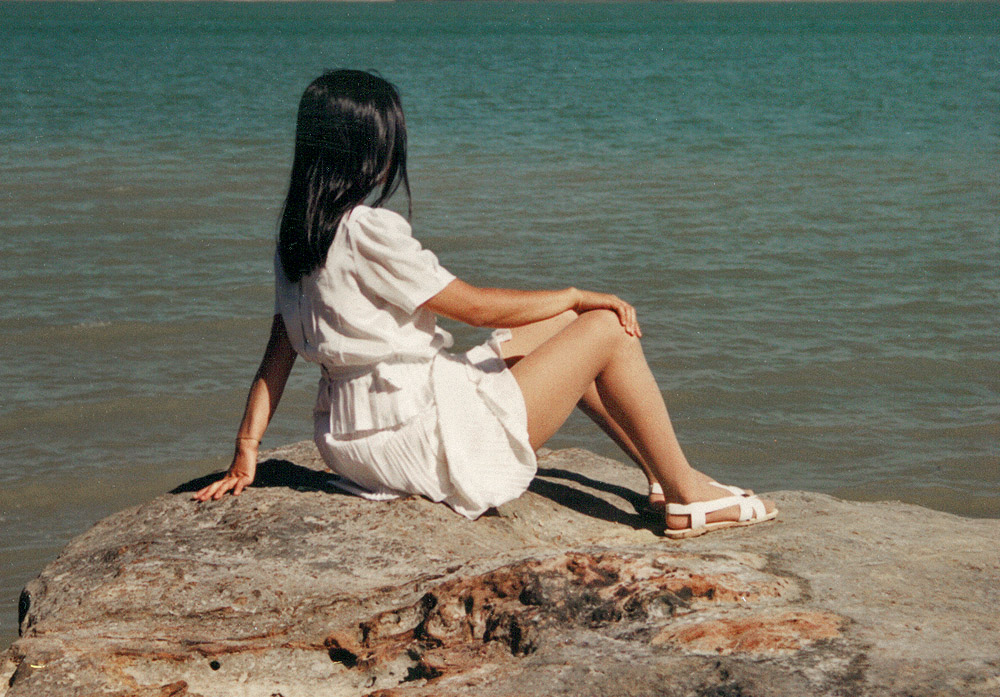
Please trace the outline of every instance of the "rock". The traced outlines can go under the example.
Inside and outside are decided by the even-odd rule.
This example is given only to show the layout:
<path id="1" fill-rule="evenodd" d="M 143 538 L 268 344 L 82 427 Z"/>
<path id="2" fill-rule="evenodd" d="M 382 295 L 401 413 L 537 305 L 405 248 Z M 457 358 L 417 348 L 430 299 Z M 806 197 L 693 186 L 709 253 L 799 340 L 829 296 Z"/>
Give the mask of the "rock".
<path id="1" fill-rule="evenodd" d="M 70 697 L 94 694 L 149 697 L 447 696 L 611 696 L 1000 695 L 1000 556 L 1000 520 L 969 520 L 900 503 L 854 503 L 799 491 L 774 494 L 782 512 L 778 521 L 677 542 L 664 539 L 636 513 L 645 481 L 636 469 L 576 449 L 546 453 L 540 460 L 540 476 L 526 495 L 474 523 L 419 497 L 373 504 L 333 489 L 310 443 L 269 452 L 256 485 L 239 496 L 199 505 L 188 498 L 207 478 L 108 518 L 74 541 L 22 593 L 19 640 L 5 653 L 0 673 L 0 697 Z"/>

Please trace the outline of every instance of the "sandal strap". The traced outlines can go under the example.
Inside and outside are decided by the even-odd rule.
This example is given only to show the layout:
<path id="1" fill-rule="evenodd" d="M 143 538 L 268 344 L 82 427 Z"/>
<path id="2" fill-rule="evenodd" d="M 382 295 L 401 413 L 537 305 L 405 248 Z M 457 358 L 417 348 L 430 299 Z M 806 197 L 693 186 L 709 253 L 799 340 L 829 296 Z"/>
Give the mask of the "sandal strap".
<path id="1" fill-rule="evenodd" d="M 714 482 L 709 482 L 711 485 L 724 490 L 735 496 L 748 496 L 746 490 L 737 486 L 723 484 L 718 482 L 712 481 Z"/>
<path id="2" fill-rule="evenodd" d="M 745 522 L 757 518 L 763 518 L 766 514 L 766 509 L 762 501 L 755 495 L 753 496 L 738 496 L 740 508 L 740 515 L 739 522 Z"/>
<path id="3" fill-rule="evenodd" d="M 732 506 L 738 506 L 740 510 L 739 522 L 746 522 L 756 517 L 761 518 L 766 515 L 766 508 L 758 496 L 732 496 L 689 504 L 667 503 L 667 515 L 686 515 L 690 517 L 690 529 L 696 529 L 706 527 L 706 515 Z"/>
<path id="4" fill-rule="evenodd" d="M 742 517 L 743 507 L 740 501 L 745 497 L 732 496 L 706 501 L 701 501 L 689 504 L 667 503 L 667 515 L 690 515 L 690 529 L 705 527 L 707 514 L 733 506 L 740 506 Z"/>
<path id="5" fill-rule="evenodd" d="M 737 486 L 723 484 L 715 481 L 712 481 L 708 483 L 716 487 L 724 490 L 735 496 L 748 496 L 746 490 Z M 649 495 L 663 495 L 664 491 L 660 483 L 658 482 L 649 483 Z"/>

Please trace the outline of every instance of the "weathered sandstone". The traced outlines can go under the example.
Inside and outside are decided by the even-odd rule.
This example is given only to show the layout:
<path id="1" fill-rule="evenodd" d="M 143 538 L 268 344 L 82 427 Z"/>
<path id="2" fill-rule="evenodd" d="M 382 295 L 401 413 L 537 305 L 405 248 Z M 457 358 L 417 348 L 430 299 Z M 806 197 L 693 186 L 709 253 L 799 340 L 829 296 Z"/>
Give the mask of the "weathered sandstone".
<path id="1" fill-rule="evenodd" d="M 0 663 L 0 697 L 71 697 L 82 695 L 304 697 L 340 696 L 617 696 L 990 695 L 1000 695 L 1000 520 L 971 520 L 898 503 L 855 503 L 797 491 L 773 495 L 783 511 L 779 521 L 678 542 L 665 540 L 636 512 L 644 482 L 636 469 L 574 449 L 547 453 L 531 492 L 475 523 L 419 498 L 374 504 L 337 492 L 308 443 L 269 452 L 257 485 L 239 497 L 198 505 L 188 499 L 201 480 L 102 521 L 71 543 L 22 593 L 21 636 Z"/>

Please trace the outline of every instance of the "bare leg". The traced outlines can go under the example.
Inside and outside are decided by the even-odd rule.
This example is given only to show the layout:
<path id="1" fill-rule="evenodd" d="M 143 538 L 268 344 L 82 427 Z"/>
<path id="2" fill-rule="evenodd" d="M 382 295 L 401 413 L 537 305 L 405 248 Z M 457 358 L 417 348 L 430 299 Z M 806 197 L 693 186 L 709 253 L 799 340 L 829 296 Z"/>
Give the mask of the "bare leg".
<path id="1" fill-rule="evenodd" d="M 595 383 L 591 383 L 576 406 L 600 427 L 621 449 L 626 455 L 642 469 L 650 486 L 658 480 L 625 430 L 608 411 L 601 398 Z M 525 356 L 573 322 L 579 316 L 574 311 L 568 311 L 550 319 L 516 328 L 512 332 L 512 339 L 502 345 L 503 352 L 509 366 L 513 366 Z M 655 509 L 662 510 L 665 504 L 665 495 L 649 493 L 649 504 Z M 662 436 L 676 440 L 672 425 Z M 711 477 L 696 470 L 699 477 L 708 482 L 713 481 Z"/>
<path id="2" fill-rule="evenodd" d="M 669 501 L 683 503 L 716 499 L 726 494 L 707 482 L 705 477 L 690 467 L 675 437 L 662 397 L 644 358 L 638 340 L 625 334 L 614 314 L 606 311 L 593 311 L 580 316 L 513 365 L 512 370 L 522 390 L 527 408 L 529 439 L 534 447 L 540 446 L 561 426 L 572 409 L 594 384 L 601 402 L 613 423 L 618 424 L 637 454 L 640 462 L 646 464 L 663 487 Z M 709 522 L 736 519 L 739 508 L 734 506 L 709 515 Z M 667 522 L 669 527 L 687 527 L 687 516 L 670 516 Z"/>
<path id="3" fill-rule="evenodd" d="M 508 366 L 512 366 L 571 323 L 579 316 L 571 310 L 550 319 L 516 328 L 512 330 L 512 339 L 502 344 L 502 349 Z M 596 385 L 591 382 L 577 406 L 590 418 L 642 469 L 650 483 L 656 482 L 656 478 L 625 431 L 609 414 L 601 401 Z"/>

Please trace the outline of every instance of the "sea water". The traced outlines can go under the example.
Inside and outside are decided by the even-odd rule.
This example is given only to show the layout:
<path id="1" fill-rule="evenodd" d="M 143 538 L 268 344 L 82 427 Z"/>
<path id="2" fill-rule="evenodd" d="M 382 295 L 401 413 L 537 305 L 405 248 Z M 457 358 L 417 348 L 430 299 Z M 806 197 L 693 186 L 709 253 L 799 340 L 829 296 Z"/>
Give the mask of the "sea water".
<path id="1" fill-rule="evenodd" d="M 381 4 L 0 3 L 0 372 L 0 644 L 16 636 L 16 594 L 66 542 L 101 517 L 226 465 L 248 386 L 262 352 L 272 311 L 272 240 L 289 169 L 296 102 L 308 80 L 331 67 L 375 68 L 399 86 L 408 116 L 415 234 L 456 274 L 475 285 L 550 288 L 572 285 L 617 293 L 638 307 L 646 351 L 690 460 L 720 479 L 765 490 L 808 489 L 856 499 L 899 499 L 969 516 L 1000 516 L 1000 167 L 1000 4 L 591 4 L 445 3 Z M 263 447 L 309 438 L 316 369 L 300 362 Z M 591 424 L 579 417 L 551 442 L 623 458 Z M 448 324 L 466 347 L 483 334 Z"/>

